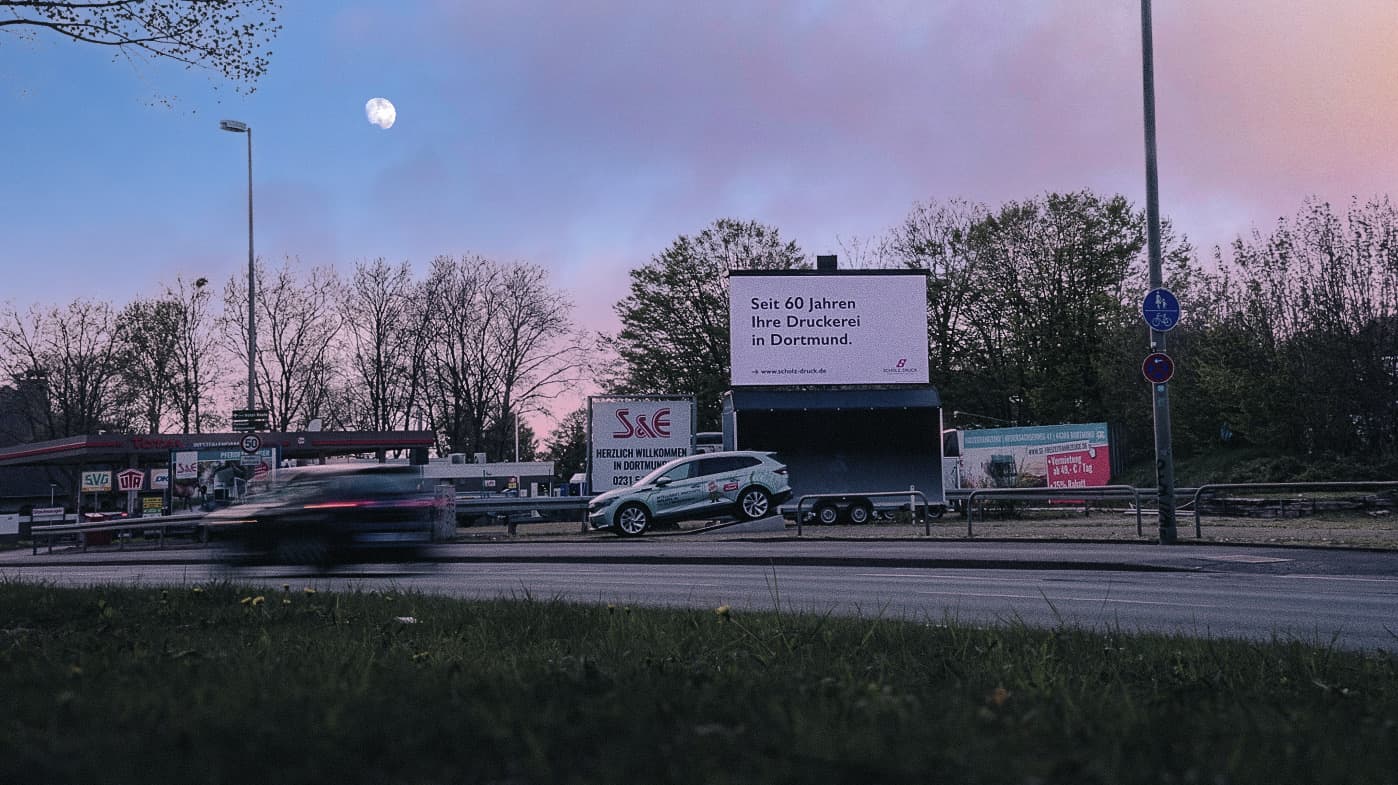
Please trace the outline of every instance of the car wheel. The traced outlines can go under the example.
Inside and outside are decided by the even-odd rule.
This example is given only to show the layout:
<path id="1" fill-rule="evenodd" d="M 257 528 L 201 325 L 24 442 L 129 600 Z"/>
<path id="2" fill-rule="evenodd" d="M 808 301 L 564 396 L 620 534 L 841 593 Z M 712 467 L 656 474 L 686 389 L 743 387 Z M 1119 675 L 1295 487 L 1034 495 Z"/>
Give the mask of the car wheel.
<path id="1" fill-rule="evenodd" d="M 328 563 L 330 558 L 329 544 L 325 537 L 312 533 L 293 533 L 278 537 L 272 547 L 272 557 L 276 562 L 284 564 L 307 565 L 323 565 Z"/>
<path id="2" fill-rule="evenodd" d="M 836 505 L 826 502 L 817 505 L 814 509 L 812 514 L 816 522 L 822 525 L 834 525 L 839 521 L 840 513 Z"/>
<path id="3" fill-rule="evenodd" d="M 629 503 L 620 508 L 616 514 L 615 521 L 615 531 L 622 536 L 640 536 L 647 531 L 651 523 L 650 515 L 644 506 L 636 503 Z"/>
<path id="4" fill-rule="evenodd" d="M 871 520 L 873 513 L 872 507 L 867 502 L 861 501 L 853 504 L 848 508 L 847 514 L 849 522 L 856 525 L 862 525 L 867 523 Z"/>
<path id="5" fill-rule="evenodd" d="M 763 489 L 759 487 L 750 487 L 741 493 L 738 500 L 738 509 L 739 517 L 745 520 L 753 520 L 768 516 L 771 511 L 771 496 Z"/>

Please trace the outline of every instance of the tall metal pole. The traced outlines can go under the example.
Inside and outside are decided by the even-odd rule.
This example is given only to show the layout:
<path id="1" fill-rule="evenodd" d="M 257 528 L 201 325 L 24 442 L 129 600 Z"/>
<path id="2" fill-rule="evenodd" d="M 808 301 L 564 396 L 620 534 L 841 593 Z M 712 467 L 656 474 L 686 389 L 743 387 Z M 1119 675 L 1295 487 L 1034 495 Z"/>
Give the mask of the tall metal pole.
<path id="1" fill-rule="evenodd" d="M 247 137 L 248 181 L 248 330 L 248 381 L 247 407 L 250 411 L 255 408 L 255 361 L 256 347 L 255 302 L 254 244 L 252 156 L 252 130 L 249 126 L 246 131 Z"/>
<path id="2" fill-rule="evenodd" d="M 1150 289 L 1162 288 L 1163 283 L 1158 188 L 1151 1 L 1141 0 L 1142 29 L 1143 77 L 1148 242 Z M 1160 544 L 1173 544 L 1177 540 L 1174 478 L 1168 388 L 1165 383 L 1152 383 L 1152 388 L 1158 493 L 1158 527 Z M 1152 327 L 1150 331 L 1151 352 L 1165 352 L 1166 335 Z"/>

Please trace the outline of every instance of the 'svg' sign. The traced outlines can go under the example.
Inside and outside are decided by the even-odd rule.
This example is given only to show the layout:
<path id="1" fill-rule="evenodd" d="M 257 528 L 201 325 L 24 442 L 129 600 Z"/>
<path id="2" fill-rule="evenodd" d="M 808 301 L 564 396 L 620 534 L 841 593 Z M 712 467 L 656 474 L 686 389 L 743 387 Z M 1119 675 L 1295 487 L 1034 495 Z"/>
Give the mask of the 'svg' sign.
<path id="1" fill-rule="evenodd" d="M 690 454 L 695 430 L 694 402 L 692 398 L 632 398 L 596 397 L 589 400 L 589 446 L 590 490 L 594 493 L 631 485 L 651 471 L 676 458 Z"/>

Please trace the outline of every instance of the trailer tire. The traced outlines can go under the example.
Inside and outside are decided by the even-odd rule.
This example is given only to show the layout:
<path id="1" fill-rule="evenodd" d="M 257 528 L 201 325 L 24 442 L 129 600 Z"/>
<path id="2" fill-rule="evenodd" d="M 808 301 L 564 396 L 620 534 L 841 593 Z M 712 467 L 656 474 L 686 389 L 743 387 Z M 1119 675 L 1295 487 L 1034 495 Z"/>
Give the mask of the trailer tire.
<path id="1" fill-rule="evenodd" d="M 753 520 L 765 517 L 771 514 L 772 500 L 771 496 L 761 487 L 753 486 L 744 490 L 739 494 L 737 507 L 738 517 L 743 520 Z"/>
<path id="2" fill-rule="evenodd" d="M 851 524 L 858 525 L 863 525 L 869 523 L 873 516 L 873 510 L 871 505 L 866 501 L 860 500 L 851 504 L 846 512 L 847 518 Z"/>
<path id="3" fill-rule="evenodd" d="M 641 504 L 632 502 L 624 505 L 616 512 L 614 531 L 620 536 L 630 537 L 641 536 L 651 527 L 651 517 L 647 509 Z"/>
<path id="4" fill-rule="evenodd" d="M 816 505 L 812 512 L 813 517 L 815 522 L 822 525 L 833 525 L 839 522 L 840 518 L 840 510 L 835 504 L 828 502 L 823 502 Z"/>

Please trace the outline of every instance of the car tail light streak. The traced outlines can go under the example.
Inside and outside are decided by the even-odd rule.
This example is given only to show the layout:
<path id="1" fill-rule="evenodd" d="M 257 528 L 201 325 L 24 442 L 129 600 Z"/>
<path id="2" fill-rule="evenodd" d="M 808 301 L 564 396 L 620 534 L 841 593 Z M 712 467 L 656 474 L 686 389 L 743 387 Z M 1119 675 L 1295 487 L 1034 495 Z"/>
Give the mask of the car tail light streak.
<path id="1" fill-rule="evenodd" d="M 303 505 L 303 509 L 312 510 L 367 508 L 405 508 L 434 507 L 435 501 L 430 498 L 419 499 L 386 501 L 358 500 L 342 500 L 309 504 Z"/>
<path id="2" fill-rule="evenodd" d="M 372 506 L 373 502 L 357 501 L 335 501 L 333 502 L 326 502 L 303 505 L 303 509 L 309 510 L 354 508 Z"/>

